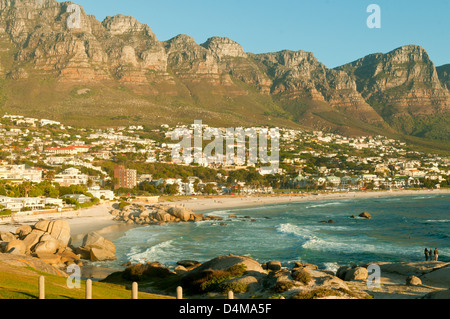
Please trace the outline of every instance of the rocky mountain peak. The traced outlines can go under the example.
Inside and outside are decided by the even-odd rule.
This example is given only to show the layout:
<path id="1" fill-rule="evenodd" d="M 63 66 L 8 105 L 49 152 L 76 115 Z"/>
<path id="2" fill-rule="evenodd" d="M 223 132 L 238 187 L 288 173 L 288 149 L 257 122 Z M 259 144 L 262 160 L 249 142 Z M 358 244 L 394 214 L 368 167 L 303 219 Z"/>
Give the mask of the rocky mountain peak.
<path id="1" fill-rule="evenodd" d="M 120 14 L 112 17 L 108 17 L 101 23 L 109 33 L 113 35 L 121 35 L 129 33 L 138 33 L 143 32 L 150 37 L 156 40 L 156 37 L 149 26 L 141 23 L 134 18 L 135 17 L 120 15 Z"/>
<path id="2" fill-rule="evenodd" d="M 214 55 L 220 59 L 226 57 L 239 57 L 246 58 L 247 56 L 243 49 L 241 45 L 234 41 L 228 38 L 224 37 L 211 37 L 204 43 L 201 46 L 211 51 Z"/>

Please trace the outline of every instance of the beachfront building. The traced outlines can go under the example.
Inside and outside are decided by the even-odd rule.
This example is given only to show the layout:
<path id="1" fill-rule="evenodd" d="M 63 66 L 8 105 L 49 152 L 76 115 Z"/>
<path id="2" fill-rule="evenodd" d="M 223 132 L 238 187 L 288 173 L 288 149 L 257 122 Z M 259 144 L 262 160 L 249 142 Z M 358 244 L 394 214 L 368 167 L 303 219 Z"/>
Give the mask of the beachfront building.
<path id="1" fill-rule="evenodd" d="M 30 181 L 36 183 L 42 182 L 43 173 L 43 169 L 29 167 L 25 165 L 0 165 L 0 179 L 11 180 L 17 180 Z"/>
<path id="2" fill-rule="evenodd" d="M 63 207 L 63 202 L 61 199 L 45 198 L 33 197 L 19 198 L 15 198 L 3 196 L 0 196 L 0 205 L 5 209 L 10 210 L 14 212 L 18 212 L 26 210 L 29 211 L 41 210 L 50 207 Z"/>
<path id="3" fill-rule="evenodd" d="M 79 203 L 82 204 L 91 202 L 91 198 L 83 194 L 68 194 L 61 197 L 64 199 L 71 199 L 75 200 Z"/>
<path id="4" fill-rule="evenodd" d="M 137 184 L 137 170 L 127 169 L 123 166 L 115 166 L 114 169 L 114 176 L 117 180 L 117 182 L 114 186 L 115 189 L 124 188 L 129 189 L 133 189 Z"/>
<path id="5" fill-rule="evenodd" d="M 89 179 L 89 175 L 83 174 L 78 169 L 74 168 L 69 168 L 65 170 L 60 174 L 56 175 L 54 181 L 55 182 L 60 184 L 60 186 L 67 187 L 73 185 L 86 185 Z"/>
<path id="6" fill-rule="evenodd" d="M 115 195 L 113 191 L 109 190 L 90 190 L 89 193 L 96 198 L 101 199 L 109 200 L 111 201 L 115 199 Z"/>

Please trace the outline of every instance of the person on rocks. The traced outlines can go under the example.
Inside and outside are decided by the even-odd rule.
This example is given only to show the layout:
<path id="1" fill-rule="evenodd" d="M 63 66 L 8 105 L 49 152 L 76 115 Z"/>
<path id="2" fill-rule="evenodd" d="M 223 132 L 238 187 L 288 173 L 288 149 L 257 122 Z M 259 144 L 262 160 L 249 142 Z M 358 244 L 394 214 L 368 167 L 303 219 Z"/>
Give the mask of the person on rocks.
<path id="1" fill-rule="evenodd" d="M 430 247 L 429 254 L 429 260 L 432 261 L 433 261 L 433 251 Z"/>
<path id="2" fill-rule="evenodd" d="M 434 260 L 437 261 L 438 261 L 438 259 L 439 253 L 437 248 L 435 248 L 434 253 Z"/>
<path id="3" fill-rule="evenodd" d="M 424 252 L 425 256 L 425 260 L 428 261 L 429 253 L 427 248 L 426 247 Z"/>

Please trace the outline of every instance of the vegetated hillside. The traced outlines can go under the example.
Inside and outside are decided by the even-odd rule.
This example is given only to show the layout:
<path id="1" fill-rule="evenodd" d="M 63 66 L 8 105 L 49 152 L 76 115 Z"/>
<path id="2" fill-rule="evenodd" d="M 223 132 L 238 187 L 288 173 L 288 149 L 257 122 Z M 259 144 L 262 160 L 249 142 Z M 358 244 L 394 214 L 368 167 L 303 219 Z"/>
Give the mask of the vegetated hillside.
<path id="1" fill-rule="evenodd" d="M 414 136 L 430 140 L 421 142 L 441 147 L 435 140 L 449 141 L 450 137 L 448 122 L 450 102 L 447 67 L 443 66 L 437 70 L 424 49 L 418 46 L 408 45 L 386 54 L 375 54 L 335 69 L 330 69 L 318 61 L 312 53 L 301 51 L 286 51 L 262 54 L 245 53 L 240 44 L 228 38 L 214 37 L 199 45 L 188 35 L 179 35 L 167 41 L 159 41 L 151 28 L 131 17 L 119 15 L 100 21 L 81 10 L 81 27 L 73 30 L 67 26 L 68 4 L 55 1 L 0 0 L 0 111 L 60 120 L 72 125 L 97 126 L 114 126 L 139 123 L 154 126 L 165 124 L 192 123 L 196 119 L 215 126 L 263 125 L 313 129 L 331 131 L 348 135 L 382 134 L 394 137 Z"/>

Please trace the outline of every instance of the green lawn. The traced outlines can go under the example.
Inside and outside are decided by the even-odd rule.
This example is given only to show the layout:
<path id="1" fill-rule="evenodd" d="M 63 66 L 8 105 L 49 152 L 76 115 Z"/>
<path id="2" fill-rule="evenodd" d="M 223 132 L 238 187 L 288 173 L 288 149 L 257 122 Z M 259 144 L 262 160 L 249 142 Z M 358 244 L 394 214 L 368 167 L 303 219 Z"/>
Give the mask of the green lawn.
<path id="1" fill-rule="evenodd" d="M 48 274 L 44 274 L 32 268 L 21 268 L 3 264 L 0 264 L 0 299 L 38 299 L 38 284 L 39 276 L 43 275 L 45 278 L 46 299 L 85 299 L 85 281 L 81 281 L 81 288 L 68 289 L 66 278 Z M 93 282 L 92 289 L 92 295 L 93 299 L 131 299 L 131 292 L 130 287 L 106 283 Z M 173 299 L 172 297 L 139 292 L 139 299 Z"/>

